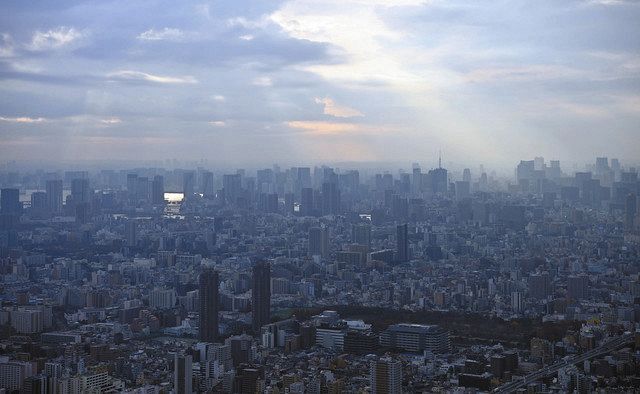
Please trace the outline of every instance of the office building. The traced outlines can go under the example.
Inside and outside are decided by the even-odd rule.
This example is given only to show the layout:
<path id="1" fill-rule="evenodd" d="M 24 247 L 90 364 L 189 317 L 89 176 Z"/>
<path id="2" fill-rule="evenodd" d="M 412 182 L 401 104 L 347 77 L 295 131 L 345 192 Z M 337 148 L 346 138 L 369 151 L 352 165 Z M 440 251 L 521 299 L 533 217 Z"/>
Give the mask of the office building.
<path id="1" fill-rule="evenodd" d="M 329 255 L 329 240 L 328 229 L 325 227 L 313 227 L 309 229 L 309 241 L 308 252 L 309 256 L 313 256 L 317 255 L 323 258 L 327 258 Z"/>
<path id="2" fill-rule="evenodd" d="M 89 179 L 83 178 L 77 178 L 72 180 L 71 185 L 71 199 L 75 207 L 81 204 L 90 204 L 91 200 L 91 194 L 89 182 Z"/>
<path id="3" fill-rule="evenodd" d="M 588 298 L 589 290 L 588 288 L 589 284 L 588 276 L 584 275 L 577 276 L 569 276 L 567 279 L 567 296 L 572 299 L 577 300 Z"/>
<path id="4" fill-rule="evenodd" d="M 135 247 L 137 244 L 137 224 L 136 220 L 134 220 L 130 219 L 125 222 L 125 241 L 127 246 L 130 247 Z"/>
<path id="5" fill-rule="evenodd" d="M 200 325 L 199 332 L 200 340 L 204 342 L 213 342 L 217 340 L 219 332 L 218 328 L 219 280 L 218 272 L 212 269 L 207 268 L 200 274 L 199 283 L 200 313 Z"/>
<path id="6" fill-rule="evenodd" d="M 176 293 L 174 289 L 153 289 L 149 294 L 149 307 L 154 308 L 161 309 L 172 308 L 176 305 Z"/>
<path id="7" fill-rule="evenodd" d="M 398 360 L 393 359 L 390 357 L 383 357 L 370 362 L 370 378 L 371 394 L 402 394 L 402 363 Z"/>
<path id="8" fill-rule="evenodd" d="M 311 188 L 302 188 L 301 193 L 300 214 L 303 216 L 313 216 L 314 210 L 314 190 Z"/>
<path id="9" fill-rule="evenodd" d="M 529 293 L 532 298 L 540 299 L 544 299 L 552 294 L 551 280 L 549 274 L 545 272 L 545 273 L 534 274 L 530 276 L 528 281 L 529 289 Z"/>
<path id="10" fill-rule="evenodd" d="M 46 180 L 46 185 L 47 207 L 50 213 L 57 214 L 62 212 L 63 206 L 63 180 Z"/>
<path id="11" fill-rule="evenodd" d="M 270 264 L 264 260 L 255 264 L 252 271 L 252 318 L 254 332 L 259 333 L 262 326 L 270 323 L 270 309 L 271 291 L 270 287 L 271 277 Z"/>
<path id="12" fill-rule="evenodd" d="M 410 324 L 403 323 L 391 325 L 380 334 L 380 345 L 386 347 L 401 349 L 410 352 L 420 352 L 427 350 L 436 353 L 447 353 L 450 349 L 450 341 L 448 332 L 436 325 L 432 325 Z"/>
<path id="13" fill-rule="evenodd" d="M 193 374 L 192 367 L 192 355 L 183 355 L 175 354 L 174 363 L 174 394 L 193 394 L 192 385 Z"/>
<path id="14" fill-rule="evenodd" d="M 205 198 L 211 198 L 215 197 L 214 181 L 214 177 L 212 172 L 208 171 L 203 171 L 201 177 L 201 192 Z"/>
<path id="15" fill-rule="evenodd" d="M 396 257 L 397 262 L 407 262 L 409 259 L 409 253 L 408 230 L 408 226 L 406 223 L 397 226 L 396 230 L 396 248 L 397 252 Z"/>
<path id="16" fill-rule="evenodd" d="M 322 215 L 334 215 L 339 213 L 340 209 L 340 191 L 337 184 L 333 182 L 324 182 L 322 185 Z"/>
<path id="17" fill-rule="evenodd" d="M 192 171 L 187 171 L 183 173 L 183 194 L 185 200 L 190 200 L 194 197 L 195 189 L 195 173 Z"/>
<path id="18" fill-rule="evenodd" d="M 19 189 L 13 188 L 4 188 L 0 190 L 0 213 L 4 214 L 17 215 L 21 214 L 22 210 L 22 205 L 19 199 Z"/>
<path id="19" fill-rule="evenodd" d="M 152 203 L 157 205 L 165 203 L 164 196 L 164 177 L 160 175 L 156 175 L 153 179 L 151 189 L 151 199 Z"/>
<path id="20" fill-rule="evenodd" d="M 371 246 L 371 225 L 367 224 L 353 224 L 352 228 L 351 242 L 361 245 L 365 245 L 369 249 Z"/>

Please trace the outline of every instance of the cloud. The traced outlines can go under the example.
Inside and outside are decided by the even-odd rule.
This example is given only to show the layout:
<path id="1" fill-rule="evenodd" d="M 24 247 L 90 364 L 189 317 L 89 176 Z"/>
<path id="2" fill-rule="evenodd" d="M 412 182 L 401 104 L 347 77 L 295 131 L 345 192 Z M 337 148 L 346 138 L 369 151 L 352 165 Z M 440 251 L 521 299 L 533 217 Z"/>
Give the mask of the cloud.
<path id="1" fill-rule="evenodd" d="M 13 41 L 11 35 L 10 35 L 6 33 L 2 33 L 1 35 L 0 33 L 0 58 L 5 57 L 10 57 L 14 55 L 14 46 Z"/>
<path id="2" fill-rule="evenodd" d="M 61 26 L 55 29 L 52 29 L 44 32 L 40 31 L 36 31 L 33 35 L 31 41 L 27 46 L 27 49 L 34 51 L 42 51 L 59 49 L 68 46 L 82 38 L 84 34 L 74 28 Z"/>
<path id="3" fill-rule="evenodd" d="M 362 112 L 347 106 L 338 105 L 334 100 L 324 97 L 326 98 L 315 98 L 315 103 L 324 105 L 324 114 L 342 118 L 359 117 L 365 116 Z"/>
<path id="4" fill-rule="evenodd" d="M 213 126 L 218 127 L 223 127 L 227 124 L 223 121 L 209 121 L 208 123 Z"/>
<path id="5" fill-rule="evenodd" d="M 123 121 L 119 118 L 115 117 L 113 117 L 109 118 L 101 119 L 100 122 L 105 125 L 112 125 L 119 124 Z"/>
<path id="6" fill-rule="evenodd" d="M 179 29 L 166 27 L 161 30 L 150 29 L 138 35 L 137 39 L 145 41 L 158 41 L 162 40 L 173 41 L 179 41 L 183 39 L 185 35 L 183 31 Z"/>
<path id="7" fill-rule="evenodd" d="M 348 122 L 314 121 L 301 120 L 303 121 L 289 121 L 284 123 L 291 128 L 300 130 L 314 136 L 333 135 L 390 135 L 393 131 L 398 129 L 398 127 L 394 127 L 386 124 L 376 125 L 360 124 Z"/>
<path id="8" fill-rule="evenodd" d="M 46 119 L 41 117 L 34 118 L 30 117 L 0 117 L 0 121 L 8 122 L 13 123 L 41 123 L 46 121 Z"/>
<path id="9" fill-rule="evenodd" d="M 263 87 L 268 87 L 272 86 L 273 83 L 271 78 L 266 76 L 255 77 L 252 83 L 253 85 Z"/>
<path id="10" fill-rule="evenodd" d="M 199 82 L 194 76 L 168 76 L 156 75 L 138 71 L 128 70 L 120 70 L 107 75 L 107 77 L 114 80 L 127 81 L 134 81 L 149 82 L 163 84 L 195 84 Z"/>

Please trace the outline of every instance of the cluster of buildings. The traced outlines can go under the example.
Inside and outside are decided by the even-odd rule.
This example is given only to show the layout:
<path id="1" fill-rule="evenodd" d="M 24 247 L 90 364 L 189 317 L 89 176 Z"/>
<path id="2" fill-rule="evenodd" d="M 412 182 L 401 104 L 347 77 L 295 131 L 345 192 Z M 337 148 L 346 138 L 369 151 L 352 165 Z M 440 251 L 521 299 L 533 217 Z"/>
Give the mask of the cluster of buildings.
<path id="1" fill-rule="evenodd" d="M 529 392 L 559 392 L 610 389 L 616 392 L 640 388 L 640 357 L 633 337 L 640 317 L 640 183 L 636 169 L 602 157 L 584 171 L 566 174 L 557 162 L 538 158 L 518 164 L 514 180 L 468 169 L 452 173 L 440 166 L 425 172 L 415 163 L 410 171 L 341 170 L 331 167 L 241 170 L 218 174 L 202 168 L 195 170 L 152 168 L 86 171 L 0 171 L 0 389 L 8 392 L 69 393 L 92 392 L 166 393 L 220 392 L 243 393 L 372 393 L 489 391 L 565 361 L 565 366 L 520 388 Z M 631 339 L 602 354 L 596 350 L 625 334 Z M 566 361 L 591 351 L 595 355 L 574 364 Z"/>

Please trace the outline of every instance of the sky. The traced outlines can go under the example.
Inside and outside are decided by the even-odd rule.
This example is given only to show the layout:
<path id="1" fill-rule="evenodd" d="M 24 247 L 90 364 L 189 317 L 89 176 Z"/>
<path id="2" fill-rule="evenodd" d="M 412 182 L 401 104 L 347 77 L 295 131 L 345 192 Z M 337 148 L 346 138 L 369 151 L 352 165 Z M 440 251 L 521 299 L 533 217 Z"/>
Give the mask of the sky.
<path id="1" fill-rule="evenodd" d="M 106 160 L 201 159 L 230 165 L 299 164 L 378 161 L 436 163 L 439 150 L 447 161 L 481 163 L 512 168 L 519 160 L 542 156 L 548 159 L 590 162 L 598 155 L 636 162 L 640 153 L 640 2 L 628 0 L 421 0 L 362 0 L 108 1 L 15 1 L 0 1 L 0 156 L 5 160 Z"/>

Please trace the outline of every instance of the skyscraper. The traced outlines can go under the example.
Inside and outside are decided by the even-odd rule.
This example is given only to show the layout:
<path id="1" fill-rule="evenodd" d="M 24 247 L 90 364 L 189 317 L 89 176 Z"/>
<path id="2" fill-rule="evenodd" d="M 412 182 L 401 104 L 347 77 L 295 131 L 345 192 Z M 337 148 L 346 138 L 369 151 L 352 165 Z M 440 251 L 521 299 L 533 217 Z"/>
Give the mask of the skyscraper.
<path id="1" fill-rule="evenodd" d="M 357 244 L 364 245 L 370 248 L 371 244 L 371 226 L 368 224 L 353 224 L 352 227 L 352 232 L 351 241 Z"/>
<path id="2" fill-rule="evenodd" d="M 397 226 L 397 233 L 396 237 L 397 249 L 397 262 L 405 262 L 409 260 L 408 235 L 408 226 L 406 223 Z"/>
<path id="3" fill-rule="evenodd" d="M 164 204 L 164 177 L 160 175 L 156 175 L 153 179 L 152 184 L 152 204 Z"/>
<path id="4" fill-rule="evenodd" d="M 324 258 L 328 257 L 329 253 L 329 249 L 328 230 L 326 227 L 313 227 L 309 229 L 309 239 L 308 254 L 311 256 L 318 255 Z"/>
<path id="5" fill-rule="evenodd" d="M 192 394 L 192 381 L 193 377 L 192 364 L 192 355 L 180 355 L 176 353 L 174 360 L 174 392 L 177 394 Z"/>
<path id="6" fill-rule="evenodd" d="M 340 207 L 340 192 L 338 186 L 335 182 L 326 182 L 322 184 L 322 215 L 338 214 Z"/>
<path id="7" fill-rule="evenodd" d="M 402 391 L 402 363 L 389 357 L 386 357 L 371 361 L 370 368 L 370 376 L 371 394 L 400 394 Z"/>
<path id="8" fill-rule="evenodd" d="M 471 172 L 469 168 L 465 168 L 463 171 L 463 181 L 471 183 Z"/>
<path id="9" fill-rule="evenodd" d="M 137 174 L 127 174 L 127 185 L 126 183 L 128 197 L 130 201 L 135 201 L 137 197 L 137 187 L 138 183 L 137 178 L 138 178 Z"/>
<path id="10" fill-rule="evenodd" d="M 63 206 L 63 180 L 47 180 L 46 183 L 47 207 L 50 213 L 61 213 Z"/>
<path id="11" fill-rule="evenodd" d="M 227 203 L 233 204 L 237 204 L 238 197 L 240 197 L 241 191 L 241 174 L 227 174 L 223 176 L 223 187 L 225 199 Z"/>
<path id="12" fill-rule="evenodd" d="M 211 198 L 215 196 L 214 184 L 214 180 L 213 173 L 209 171 L 204 171 L 201 176 L 201 191 L 206 198 Z"/>
<path id="13" fill-rule="evenodd" d="M 11 188 L 4 188 L 0 190 L 0 213 L 5 214 L 11 214 L 15 215 L 20 214 L 22 210 L 22 206 L 19 200 L 19 189 Z"/>
<path id="14" fill-rule="evenodd" d="M 301 199 L 300 214 L 303 216 L 312 216 L 314 207 L 314 192 L 312 188 L 301 188 Z"/>
<path id="15" fill-rule="evenodd" d="M 89 182 L 89 180 L 85 178 L 76 178 L 71 181 L 71 195 L 74 206 L 77 206 L 84 203 L 89 204 L 91 201 Z"/>
<path id="16" fill-rule="evenodd" d="M 193 171 L 187 171 L 183 173 L 183 188 L 184 200 L 188 200 L 193 198 L 195 191 L 195 175 Z"/>
<path id="17" fill-rule="evenodd" d="M 129 247 L 135 247 L 137 244 L 137 224 L 135 220 L 128 220 L 125 224 L 125 235 L 126 245 Z"/>
<path id="18" fill-rule="evenodd" d="M 633 230 L 635 227 L 637 208 L 637 198 L 635 193 L 630 193 L 626 196 L 625 203 L 625 230 Z"/>
<path id="19" fill-rule="evenodd" d="M 252 271 L 252 308 L 253 326 L 254 332 L 259 333 L 262 326 L 266 324 L 270 323 L 270 303 L 271 293 L 270 284 L 271 280 L 270 264 L 264 260 L 255 264 Z"/>
<path id="20" fill-rule="evenodd" d="M 200 328 L 199 332 L 200 340 L 204 342 L 214 342 L 218 336 L 218 293 L 219 279 L 218 272 L 209 268 L 203 271 L 200 275 L 199 282 L 200 312 Z"/>

